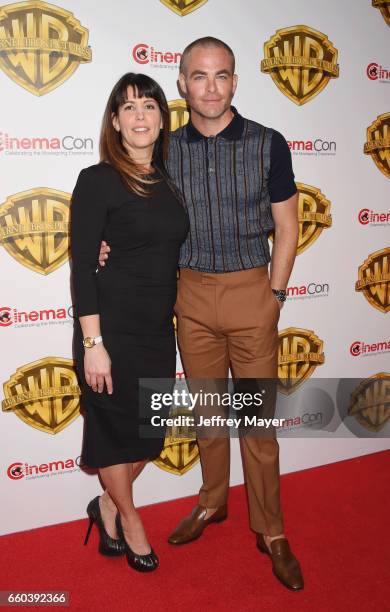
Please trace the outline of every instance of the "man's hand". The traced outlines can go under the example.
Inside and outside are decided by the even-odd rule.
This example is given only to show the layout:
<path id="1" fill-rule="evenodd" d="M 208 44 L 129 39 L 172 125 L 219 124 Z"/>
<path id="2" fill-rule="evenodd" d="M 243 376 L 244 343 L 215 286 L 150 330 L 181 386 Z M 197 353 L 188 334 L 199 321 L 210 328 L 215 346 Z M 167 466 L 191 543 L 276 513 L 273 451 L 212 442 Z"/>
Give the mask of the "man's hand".
<path id="1" fill-rule="evenodd" d="M 108 253 L 110 252 L 110 248 L 105 241 L 102 241 L 101 244 L 99 255 L 99 265 L 103 267 L 105 266 L 105 262 L 108 258 Z"/>
<path id="2" fill-rule="evenodd" d="M 277 302 L 280 310 L 283 308 L 284 304 L 285 303 L 277 299 L 277 298 L 274 294 L 273 296 L 274 300 Z"/>

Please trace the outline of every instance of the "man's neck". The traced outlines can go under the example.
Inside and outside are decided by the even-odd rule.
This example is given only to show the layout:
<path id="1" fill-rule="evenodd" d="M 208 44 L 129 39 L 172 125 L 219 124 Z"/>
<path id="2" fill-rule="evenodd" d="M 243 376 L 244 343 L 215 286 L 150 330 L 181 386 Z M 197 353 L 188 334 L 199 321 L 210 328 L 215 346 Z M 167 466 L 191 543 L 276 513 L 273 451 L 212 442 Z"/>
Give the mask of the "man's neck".
<path id="1" fill-rule="evenodd" d="M 191 111 L 191 121 L 193 125 L 203 136 L 208 137 L 216 136 L 216 135 L 224 130 L 230 123 L 234 117 L 234 113 L 229 109 L 219 117 L 211 119 L 206 118 L 203 116 L 192 110 Z"/>

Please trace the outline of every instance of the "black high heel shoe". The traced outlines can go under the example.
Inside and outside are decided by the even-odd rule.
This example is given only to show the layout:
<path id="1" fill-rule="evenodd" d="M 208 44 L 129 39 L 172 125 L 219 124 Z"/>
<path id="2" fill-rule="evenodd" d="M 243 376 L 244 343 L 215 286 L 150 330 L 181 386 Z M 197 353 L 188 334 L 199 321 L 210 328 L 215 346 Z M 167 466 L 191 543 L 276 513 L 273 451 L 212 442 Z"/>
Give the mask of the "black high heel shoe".
<path id="1" fill-rule="evenodd" d="M 100 536 L 99 553 L 106 556 L 122 556 L 125 552 L 125 548 L 123 538 L 115 539 L 110 537 L 106 531 L 102 518 L 99 503 L 99 496 L 98 496 L 92 500 L 91 500 L 87 507 L 87 513 L 90 520 L 84 544 L 85 546 L 88 542 L 93 524 L 96 523 Z"/>
<path id="2" fill-rule="evenodd" d="M 151 552 L 145 555 L 141 555 L 134 552 L 126 542 L 119 514 L 119 512 L 116 518 L 116 524 L 118 532 L 122 541 L 123 541 L 126 555 L 129 566 L 136 570 L 140 572 L 150 572 L 156 570 L 159 565 L 159 559 L 151 547 Z"/>

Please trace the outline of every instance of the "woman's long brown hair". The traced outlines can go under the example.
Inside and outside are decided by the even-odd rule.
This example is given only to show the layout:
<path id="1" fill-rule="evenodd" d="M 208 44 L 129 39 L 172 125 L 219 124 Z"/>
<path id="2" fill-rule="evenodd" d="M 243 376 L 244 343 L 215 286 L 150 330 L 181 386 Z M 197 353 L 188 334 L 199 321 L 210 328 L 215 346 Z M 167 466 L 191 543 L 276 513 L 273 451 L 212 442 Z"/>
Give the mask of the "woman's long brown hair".
<path id="1" fill-rule="evenodd" d="M 168 149 L 170 120 L 168 104 L 163 90 L 156 81 L 144 74 L 126 73 L 114 86 L 107 103 L 103 118 L 100 137 L 100 160 L 113 166 L 120 174 L 130 190 L 145 198 L 149 192 L 147 186 L 156 182 L 145 176 L 126 150 L 122 142 L 121 134 L 114 129 L 111 116 L 118 115 L 119 109 L 127 100 L 127 88 L 131 86 L 136 97 L 140 98 L 144 97 L 154 99 L 158 104 L 162 117 L 163 126 L 154 147 L 152 161 L 154 167 L 165 175 L 165 163 Z"/>

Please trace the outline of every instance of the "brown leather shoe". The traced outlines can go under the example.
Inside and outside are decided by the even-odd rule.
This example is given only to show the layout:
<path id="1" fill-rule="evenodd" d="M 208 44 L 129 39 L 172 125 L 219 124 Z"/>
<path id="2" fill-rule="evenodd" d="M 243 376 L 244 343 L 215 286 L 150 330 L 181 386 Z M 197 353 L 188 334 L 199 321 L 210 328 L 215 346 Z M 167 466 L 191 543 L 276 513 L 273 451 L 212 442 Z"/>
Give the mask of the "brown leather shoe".
<path id="1" fill-rule="evenodd" d="M 168 542 L 175 545 L 184 544 L 192 541 L 200 537 L 206 527 L 212 523 L 217 523 L 221 522 L 227 518 L 227 506 L 223 505 L 216 510 L 213 515 L 206 519 L 204 518 L 208 509 L 198 505 L 194 507 L 190 515 L 184 518 L 168 538 Z"/>
<path id="2" fill-rule="evenodd" d="M 257 546 L 260 551 L 267 554 L 271 557 L 274 574 L 282 584 L 291 590 L 297 591 L 304 589 L 304 582 L 300 566 L 298 561 L 291 551 L 287 538 L 279 538 L 271 542 L 271 553 L 269 550 L 262 534 L 257 534 Z"/>

